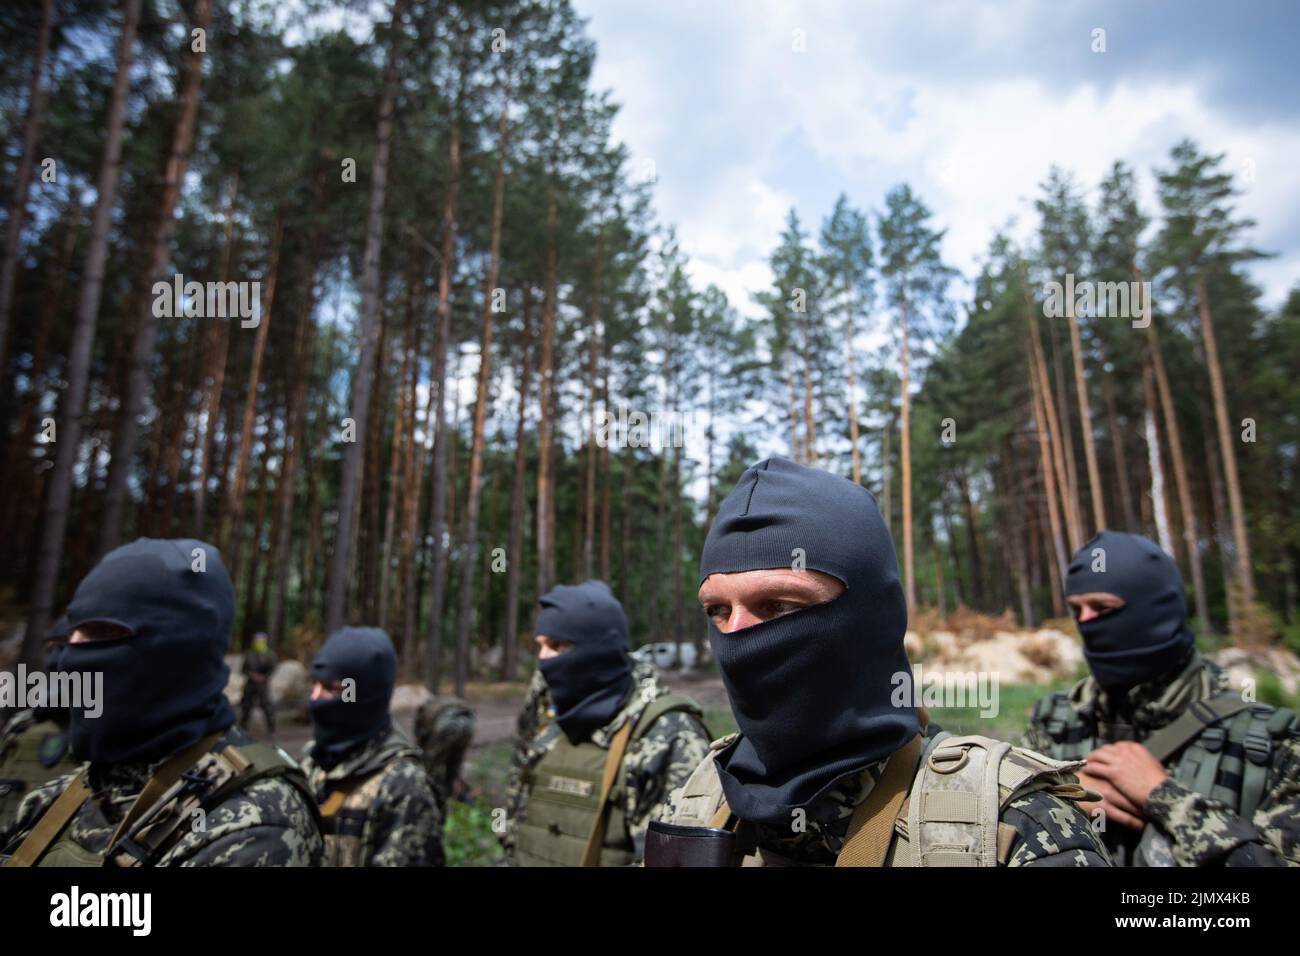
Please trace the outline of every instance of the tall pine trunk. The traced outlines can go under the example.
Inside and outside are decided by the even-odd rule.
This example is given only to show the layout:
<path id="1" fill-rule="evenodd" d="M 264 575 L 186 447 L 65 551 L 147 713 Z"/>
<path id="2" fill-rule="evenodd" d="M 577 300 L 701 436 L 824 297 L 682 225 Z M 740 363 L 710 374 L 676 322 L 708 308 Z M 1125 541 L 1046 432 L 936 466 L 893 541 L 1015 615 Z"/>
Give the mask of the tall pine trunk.
<path id="1" fill-rule="evenodd" d="M 45 65 L 55 14 L 53 0 L 43 0 L 36 48 L 33 56 L 22 147 L 14 174 L 13 193 L 9 207 L 4 246 L 0 254 L 0 381 L 3 380 L 18 263 L 21 255 L 21 233 L 25 219 L 37 143 L 44 120 L 47 102 L 47 89 L 44 80 Z"/>
<path id="2" fill-rule="evenodd" d="M 392 0 L 390 31 L 376 137 L 376 149 L 372 168 L 361 282 L 362 301 L 360 319 L 358 359 L 352 383 L 351 410 L 355 438 L 345 448 L 338 502 L 338 520 L 326 587 L 325 634 L 331 634 L 344 624 L 355 522 L 361 490 L 363 460 L 366 447 L 367 425 L 380 320 L 380 266 L 388 169 L 395 104 L 398 86 L 397 57 L 405 0 Z"/>
<path id="3" fill-rule="evenodd" d="M 525 502 L 526 453 L 526 412 L 530 387 L 532 350 L 531 307 L 531 283 L 525 283 L 522 310 L 523 327 L 520 342 L 519 392 L 511 493 L 506 586 L 506 621 L 502 659 L 501 679 L 508 681 L 516 678 L 519 635 L 518 607 L 520 581 L 523 569 L 523 533 Z"/>
<path id="4" fill-rule="evenodd" d="M 233 579 L 239 567 L 244 536 L 244 510 L 259 390 L 279 271 L 283 229 L 284 210 L 281 206 L 277 211 L 270 244 L 269 259 L 262 292 L 261 313 L 254 342 L 242 420 L 233 487 L 226 513 L 226 524 L 219 537 Z"/>
<path id="5" fill-rule="evenodd" d="M 33 664 L 42 661 L 42 642 L 48 629 L 65 535 L 72 489 L 74 467 L 81 442 L 81 431 L 89 380 L 90 362 L 103 285 L 113 207 L 120 175 L 122 138 L 136 34 L 143 0 L 125 0 L 123 28 L 119 38 L 116 72 L 108 103 L 94 212 L 83 271 L 79 301 L 68 353 L 67 389 L 63 397 L 57 435 L 55 458 L 48 488 L 33 577 L 30 608 L 23 641 L 22 660 Z"/>
<path id="6" fill-rule="evenodd" d="M 486 416 L 491 380 L 494 292 L 498 281 L 505 181 L 505 161 L 509 138 L 508 120 L 509 88 L 507 83 L 498 122 L 498 151 L 493 188 L 489 261 L 481 320 L 480 356 L 467 481 L 466 507 L 464 521 L 462 574 L 456 650 L 456 668 L 455 683 L 457 695 L 464 696 L 470 668 L 470 635 L 475 571 L 478 552 L 478 532 Z"/>
<path id="7" fill-rule="evenodd" d="M 1094 531 L 1099 531 L 1107 527 L 1103 488 L 1097 458 L 1091 412 L 1084 370 L 1081 338 L 1077 319 L 1074 313 L 1074 302 L 1067 302 L 1066 311 L 1069 329 L 1080 424 L 1089 483 Z"/>
<path id="8" fill-rule="evenodd" d="M 132 348 L 128 376 L 111 457 L 108 485 L 105 491 L 99 550 L 101 554 L 115 548 L 120 541 L 127 495 L 127 485 L 140 432 L 139 418 L 143 411 L 158 328 L 151 297 L 139 315 L 140 321 Z M 176 222 L 174 212 L 180 200 L 194 136 L 204 61 L 208 53 L 194 50 L 192 45 L 180 86 L 180 112 L 170 146 L 164 181 L 156 211 L 158 217 L 155 234 L 152 239 L 148 274 L 151 283 L 166 280 Z M 193 29 L 206 31 L 211 20 L 212 0 L 197 0 Z"/>
<path id="9" fill-rule="evenodd" d="M 1248 607 L 1254 600 L 1255 590 L 1246 523 L 1240 483 L 1229 418 L 1225 388 L 1209 298 L 1207 281 L 1203 272 L 1198 276 L 1196 291 L 1206 362 L 1211 384 L 1217 439 L 1222 460 L 1235 554 L 1235 566 L 1243 604 Z"/>
<path id="10" fill-rule="evenodd" d="M 554 427 L 552 412 L 554 384 L 554 352 L 557 268 L 557 205 L 553 186 L 548 185 L 547 244 L 545 260 L 542 340 L 539 370 L 539 441 L 536 514 L 537 528 L 537 596 L 541 596 L 553 587 L 556 579 L 555 544 L 553 536 L 554 486 L 552 446 Z"/>
<path id="11" fill-rule="evenodd" d="M 913 541 L 910 442 L 910 351 L 907 301 L 900 288 L 899 302 L 900 314 L 900 338 L 901 384 L 900 388 L 901 414 L 900 428 L 901 490 L 904 553 L 905 592 L 909 613 L 914 613 L 916 606 L 916 592 Z"/>

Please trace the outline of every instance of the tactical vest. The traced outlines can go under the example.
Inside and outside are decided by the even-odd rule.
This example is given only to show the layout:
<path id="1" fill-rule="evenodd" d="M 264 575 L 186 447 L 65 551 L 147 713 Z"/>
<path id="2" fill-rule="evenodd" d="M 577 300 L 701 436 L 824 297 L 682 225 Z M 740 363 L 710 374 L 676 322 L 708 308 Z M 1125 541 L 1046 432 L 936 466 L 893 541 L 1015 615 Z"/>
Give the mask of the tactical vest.
<path id="1" fill-rule="evenodd" d="M 378 769 L 370 773 L 337 781 L 326 781 L 327 791 L 320 805 L 321 827 L 325 845 L 323 865 L 331 867 L 350 867 L 368 865 L 364 855 L 366 832 L 386 774 L 403 758 L 412 759 L 423 769 L 420 750 L 412 747 L 397 751 Z"/>
<path id="2" fill-rule="evenodd" d="M 29 713 L 15 716 L 4 736 L 0 753 L 0 827 L 6 826 L 16 818 L 19 807 L 27 793 L 58 777 L 75 770 L 79 764 L 71 757 L 68 732 L 52 721 L 36 721 Z"/>
<path id="3" fill-rule="evenodd" d="M 599 844 L 599 867 L 626 866 L 635 862 L 635 846 L 627 833 L 625 814 L 626 783 L 621 758 L 613 773 L 612 785 L 602 801 L 602 785 L 611 751 L 589 740 L 574 746 L 561 731 L 543 758 L 533 768 L 524 770 L 523 781 L 528 794 L 515 845 L 515 864 L 522 866 L 582 866 L 589 841 L 594 838 Z M 661 716 L 680 709 L 702 720 L 703 713 L 696 703 L 683 695 L 666 694 L 650 702 L 638 716 L 628 738 L 628 743 L 641 739 Z M 593 833 L 602 810 L 607 812 L 600 833 Z"/>
<path id="4" fill-rule="evenodd" d="M 237 792 L 262 779 L 279 778 L 297 788 L 314 814 L 316 805 L 302 769 L 279 748 L 258 742 L 229 744 L 225 733 L 209 735 L 166 761 L 146 783 L 104 848 L 97 851 L 77 844 L 65 830 L 92 794 L 85 782 L 86 770 L 82 769 L 33 826 L 27 837 L 5 865 L 14 867 L 33 866 L 108 866 L 123 867 L 154 866 L 185 834 L 197 810 L 208 812 Z"/>
<path id="5" fill-rule="evenodd" d="M 898 783 L 911 783 L 891 796 L 881 791 L 887 776 L 895 776 L 886 763 L 885 775 L 855 812 L 837 865 L 882 865 L 890 867 L 993 866 L 1006 863 L 1017 834 L 1016 828 L 1000 821 L 1001 814 L 1014 799 L 1039 789 L 1068 800 L 1081 800 L 1089 794 L 1071 775 L 1083 762 L 1056 760 L 979 735 L 957 736 L 941 731 L 923 742 L 915 768 L 903 767 Z M 737 831 L 741 866 L 793 866 L 799 863 L 780 854 L 739 837 L 749 824 L 730 813 L 715 762 L 716 754 L 736 739 L 734 734 L 712 743 L 710 755 L 700 764 L 674 800 L 673 826 Z M 861 862 L 872 855 L 856 853 L 856 834 L 874 831 L 879 836 L 873 862 Z M 906 752 L 906 748 L 890 757 L 891 762 Z"/>
<path id="6" fill-rule="evenodd" d="M 1275 740 L 1300 733 L 1300 721 L 1291 710 L 1263 704 L 1243 705 L 1238 694 L 1231 691 L 1191 705 L 1189 711 L 1200 716 L 1200 729 L 1163 761 L 1173 778 L 1194 792 L 1223 803 L 1245 817 L 1251 817 L 1263 798 Z M 1061 759 L 1082 759 L 1098 747 L 1118 740 L 1135 739 L 1129 727 L 1099 722 L 1094 715 L 1078 712 L 1066 693 L 1056 693 L 1036 703 L 1033 719 L 1053 741 L 1051 756 Z M 1146 741 L 1157 739 L 1153 733 Z"/>

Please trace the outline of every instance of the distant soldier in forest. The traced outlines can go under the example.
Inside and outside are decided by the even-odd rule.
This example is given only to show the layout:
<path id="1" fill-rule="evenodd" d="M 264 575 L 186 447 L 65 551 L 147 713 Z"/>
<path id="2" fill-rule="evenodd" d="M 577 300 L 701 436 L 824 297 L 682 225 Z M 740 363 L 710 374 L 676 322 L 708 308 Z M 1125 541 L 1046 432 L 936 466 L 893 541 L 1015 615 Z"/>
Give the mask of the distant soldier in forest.
<path id="1" fill-rule="evenodd" d="M 1300 720 L 1288 709 L 1251 702 L 1229 689 L 1224 671 L 1197 651 L 1188 621 L 1184 584 L 1174 560 L 1153 541 L 1131 534 L 1103 530 L 1073 555 L 1066 576 L 1067 599 L 1078 623 L 1091 675 L 1065 693 L 1057 693 L 1036 703 L 1025 745 L 1062 759 L 1087 759 L 1079 778 L 1103 799 L 1083 806 L 1102 815 L 1105 840 L 1117 865 L 1242 866 L 1300 865 Z"/>
<path id="2" fill-rule="evenodd" d="M 314 740 L 307 748 L 302 762 L 320 807 L 326 843 L 325 866 L 443 866 L 441 809 L 419 751 L 392 719 L 390 709 L 396 678 L 396 654 L 389 636 L 379 628 L 345 627 L 329 637 L 314 657 L 311 668 L 312 688 L 309 708 L 314 728 Z"/>
<path id="3" fill-rule="evenodd" d="M 504 846 L 515 865 L 614 866 L 636 863 L 642 855 L 647 827 L 707 751 L 709 737 L 700 707 L 687 697 L 670 693 L 652 666 L 634 667 L 628 652 L 628 624 L 623 609 L 604 582 L 591 580 L 576 586 L 559 586 L 541 597 L 535 628 L 539 654 L 538 672 L 546 688 L 532 687 L 520 724 L 515 773 L 508 793 Z"/>
<path id="4" fill-rule="evenodd" d="M 271 678 L 277 662 L 276 657 L 269 647 L 267 633 L 258 631 L 254 636 L 250 648 L 243 657 L 242 670 L 245 680 L 241 700 L 240 725 L 247 728 L 254 707 L 262 709 L 269 734 L 275 734 L 275 711 L 271 693 Z"/>
<path id="5" fill-rule="evenodd" d="M 439 804 L 440 813 L 445 823 L 449 802 L 456 797 L 462 797 L 466 791 L 461 772 L 466 754 L 473 739 L 476 723 L 475 713 L 467 702 L 452 696 L 436 696 L 424 701 L 417 710 L 414 720 L 414 735 Z"/>
<path id="6" fill-rule="evenodd" d="M 78 762 L 72 757 L 68 732 L 70 715 L 67 706 L 47 706 L 22 709 L 10 717 L 0 732 L 0 829 L 15 820 L 20 803 L 28 792 L 76 769 Z M 59 671 L 58 657 L 70 633 L 65 614 L 52 625 L 45 639 L 46 672 L 52 677 Z"/>
<path id="7" fill-rule="evenodd" d="M 1106 866 L 1108 855 L 1075 802 L 1088 794 L 1072 775 L 1081 762 L 1055 762 L 983 736 L 951 736 L 927 721 L 910 692 L 912 673 L 904 648 L 907 612 L 892 540 L 870 492 L 846 478 L 775 457 L 749 468 L 718 510 L 701 554 L 699 599 L 710 622 L 710 639 L 740 731 L 716 742 L 674 798 L 670 817 L 651 825 L 645 854 L 646 865 L 893 866 Z"/>
<path id="8" fill-rule="evenodd" d="M 71 636 L 56 660 L 59 671 L 103 681 L 94 714 L 73 706 L 69 731 L 73 755 L 88 765 L 31 793 L 22 803 L 15 824 L 0 832 L 0 852 L 11 866 L 313 866 L 321 863 L 323 847 L 315 806 L 301 768 L 279 749 L 255 741 L 235 726 L 235 715 L 224 693 L 230 672 L 223 658 L 230 644 L 235 605 L 233 586 L 216 548 L 201 541 L 141 539 L 110 551 L 78 586 L 67 612 Z"/>

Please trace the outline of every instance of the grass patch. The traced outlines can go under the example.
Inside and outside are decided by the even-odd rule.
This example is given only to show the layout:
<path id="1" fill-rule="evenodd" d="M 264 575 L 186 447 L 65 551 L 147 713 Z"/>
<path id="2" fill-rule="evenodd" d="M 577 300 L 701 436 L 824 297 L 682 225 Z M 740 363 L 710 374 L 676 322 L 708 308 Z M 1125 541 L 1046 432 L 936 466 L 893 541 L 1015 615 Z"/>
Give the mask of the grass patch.
<path id="1" fill-rule="evenodd" d="M 505 857 L 492 826 L 494 806 L 481 799 L 470 802 L 451 800 L 444 831 L 444 848 L 447 865 L 460 867 L 491 866 L 499 864 Z"/>
<path id="2" fill-rule="evenodd" d="M 1028 726 L 1033 704 L 1050 693 L 1068 688 L 1073 680 L 1067 679 L 1056 683 L 1031 685 L 999 685 L 997 699 L 997 714 L 989 717 L 982 716 L 979 707 L 941 708 L 929 708 L 931 717 L 943 730 L 959 735 L 978 734 L 1015 743 L 1019 742 Z"/>

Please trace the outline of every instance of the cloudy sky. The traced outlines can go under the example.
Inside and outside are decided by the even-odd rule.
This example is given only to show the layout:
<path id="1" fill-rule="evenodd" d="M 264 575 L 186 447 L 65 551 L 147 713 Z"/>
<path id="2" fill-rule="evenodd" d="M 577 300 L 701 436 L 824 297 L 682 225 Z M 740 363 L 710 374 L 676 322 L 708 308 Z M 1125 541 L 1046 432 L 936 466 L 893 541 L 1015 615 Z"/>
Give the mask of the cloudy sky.
<path id="1" fill-rule="evenodd" d="M 630 146 L 635 162 L 654 165 L 658 211 L 664 222 L 675 225 L 697 286 L 716 282 L 743 312 L 754 314 L 750 294 L 770 281 L 765 262 L 793 205 L 810 232 L 818 228 L 841 190 L 858 206 L 877 212 L 889 186 L 909 181 L 948 230 L 943 249 L 947 260 L 971 277 L 995 229 L 1015 219 L 1021 236 L 1033 225 L 1032 200 L 1053 162 L 1071 170 L 1091 191 L 1117 157 L 1139 170 L 1146 212 L 1157 211 L 1152 166 L 1165 166 L 1171 145 L 1189 135 L 1205 150 L 1223 154 L 1243 189 L 1238 210 L 1258 221 L 1253 241 L 1278 256 L 1251 268 L 1272 308 L 1300 276 L 1300 61 L 1293 48 L 1300 33 L 1300 2 L 975 2 L 971 0 L 852 2 L 845 0 L 659 0 L 639 5 L 623 0 L 574 0 L 599 47 L 595 81 L 624 105 L 614 133 Z"/>

